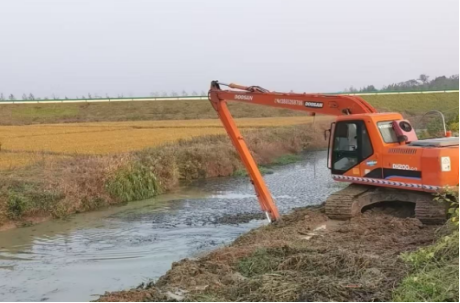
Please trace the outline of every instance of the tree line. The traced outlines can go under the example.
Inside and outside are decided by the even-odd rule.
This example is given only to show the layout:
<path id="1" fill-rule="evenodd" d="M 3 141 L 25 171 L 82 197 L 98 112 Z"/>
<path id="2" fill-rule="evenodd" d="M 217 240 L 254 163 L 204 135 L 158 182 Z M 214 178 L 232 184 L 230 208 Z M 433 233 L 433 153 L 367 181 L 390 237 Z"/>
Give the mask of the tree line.
<path id="1" fill-rule="evenodd" d="M 374 85 L 369 85 L 358 89 L 352 86 L 350 88 L 343 90 L 346 92 L 357 93 L 380 92 L 394 92 L 417 91 L 444 90 L 459 90 L 459 76 L 458 74 L 448 77 L 444 76 L 440 76 L 430 80 L 430 76 L 425 74 L 421 74 L 417 79 L 412 79 L 405 81 L 397 83 L 393 83 L 382 87 L 381 89 L 377 89 Z"/>

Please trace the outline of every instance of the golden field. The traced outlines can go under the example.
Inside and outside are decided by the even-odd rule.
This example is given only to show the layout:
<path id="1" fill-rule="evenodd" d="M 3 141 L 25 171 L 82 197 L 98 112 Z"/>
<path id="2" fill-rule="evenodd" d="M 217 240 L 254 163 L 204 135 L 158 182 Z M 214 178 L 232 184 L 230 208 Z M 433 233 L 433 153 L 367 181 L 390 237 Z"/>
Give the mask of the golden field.
<path id="1" fill-rule="evenodd" d="M 217 118 L 196 120 L 141 121 L 105 122 L 74 123 L 62 124 L 48 124 L 17 126 L 0 126 L 0 142 L 1 146 L 0 159 L 0 169 L 6 169 L 28 165 L 46 157 L 76 154 L 100 154 L 123 153 L 160 145 L 182 139 L 189 139 L 193 137 L 226 133 L 220 122 Z M 236 120 L 238 126 L 243 129 L 251 129 L 302 124 L 313 122 L 313 117 L 298 117 L 243 118 Z M 316 117 L 317 121 L 324 117 Z"/>
<path id="2" fill-rule="evenodd" d="M 39 152 L 0 152 L 0 170 L 4 170 L 13 169 L 19 167 L 30 165 L 39 161 L 50 160 L 56 160 L 65 158 L 66 156 L 56 155 Z"/>

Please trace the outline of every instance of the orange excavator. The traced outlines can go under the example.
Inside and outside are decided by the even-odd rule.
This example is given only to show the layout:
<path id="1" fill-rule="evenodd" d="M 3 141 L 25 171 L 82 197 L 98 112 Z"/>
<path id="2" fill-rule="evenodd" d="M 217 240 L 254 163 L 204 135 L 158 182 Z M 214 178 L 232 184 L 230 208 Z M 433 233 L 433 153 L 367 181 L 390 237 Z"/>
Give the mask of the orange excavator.
<path id="1" fill-rule="evenodd" d="M 415 216 L 425 223 L 439 223 L 446 219 L 446 208 L 440 203 L 433 202 L 433 193 L 447 186 L 457 186 L 459 179 L 459 137 L 451 137 L 449 132 L 442 138 L 419 140 L 413 127 L 400 113 L 377 113 L 376 109 L 360 97 L 347 95 L 307 94 L 272 92 L 258 86 L 244 86 L 233 84 L 227 84 L 212 81 L 208 96 L 213 107 L 217 112 L 249 175 L 261 207 L 270 221 L 278 220 L 280 215 L 269 190 L 227 106 L 227 101 L 233 101 L 303 111 L 313 115 L 318 114 L 336 116 L 336 121 L 331 123 L 330 129 L 325 131 L 325 138 L 329 133 L 328 150 L 328 166 L 334 180 L 352 184 L 331 195 L 325 203 L 326 214 L 333 219 L 348 219 L 360 213 L 365 207 L 382 202 L 407 202 L 415 204 Z M 223 90 L 220 86 L 227 86 L 231 90 Z"/>

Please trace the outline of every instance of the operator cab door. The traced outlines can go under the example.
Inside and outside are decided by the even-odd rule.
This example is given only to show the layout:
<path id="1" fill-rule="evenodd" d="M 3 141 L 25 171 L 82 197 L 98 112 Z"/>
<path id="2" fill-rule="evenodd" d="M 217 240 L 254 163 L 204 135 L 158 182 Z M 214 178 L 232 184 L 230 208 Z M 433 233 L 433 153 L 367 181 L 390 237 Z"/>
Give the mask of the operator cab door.
<path id="1" fill-rule="evenodd" d="M 332 150 L 330 150 L 331 159 L 330 160 L 331 170 L 332 174 L 343 174 L 359 164 L 364 160 L 373 154 L 373 148 L 364 121 L 360 120 L 354 121 L 342 121 L 336 122 L 332 140 Z"/>

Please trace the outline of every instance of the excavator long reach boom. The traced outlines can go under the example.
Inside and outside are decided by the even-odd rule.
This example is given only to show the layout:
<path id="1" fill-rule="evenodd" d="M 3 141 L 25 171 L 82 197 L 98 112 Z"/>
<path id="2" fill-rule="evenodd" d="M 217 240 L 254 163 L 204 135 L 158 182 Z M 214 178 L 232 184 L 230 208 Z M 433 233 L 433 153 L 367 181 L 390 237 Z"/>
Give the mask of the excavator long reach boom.
<path id="1" fill-rule="evenodd" d="M 208 96 L 213 107 L 216 111 L 226 130 L 233 144 L 237 150 L 254 186 L 258 200 L 262 209 L 266 214 L 269 221 L 274 221 L 278 220 L 280 216 L 278 210 L 257 166 L 227 106 L 227 101 L 233 101 L 303 111 L 307 112 L 311 115 L 319 114 L 324 115 L 337 116 L 368 113 L 376 113 L 375 109 L 360 97 L 344 95 L 307 94 L 272 92 L 258 86 L 242 86 L 234 84 L 226 84 L 216 81 L 212 81 Z M 222 90 L 220 86 L 227 86 L 232 90 Z"/>
<path id="2" fill-rule="evenodd" d="M 318 114 L 337 116 L 353 114 L 372 113 L 377 113 L 374 107 L 358 96 L 340 95 L 314 94 L 308 94 L 272 92 L 258 86 L 243 86 L 235 84 L 224 84 L 217 81 L 212 81 L 209 93 L 210 100 L 217 111 L 216 105 L 221 102 L 230 101 L 235 101 L 268 106 L 309 112 L 313 115 Z M 227 86 L 234 90 L 222 90 L 219 86 Z"/>

